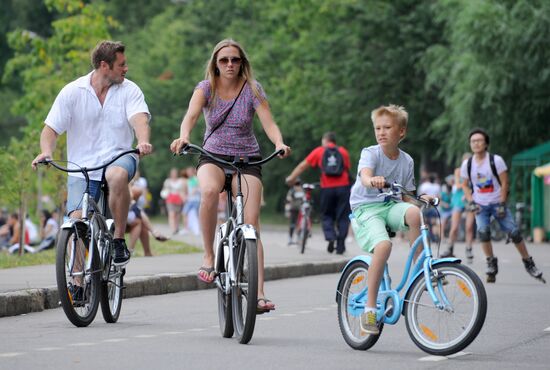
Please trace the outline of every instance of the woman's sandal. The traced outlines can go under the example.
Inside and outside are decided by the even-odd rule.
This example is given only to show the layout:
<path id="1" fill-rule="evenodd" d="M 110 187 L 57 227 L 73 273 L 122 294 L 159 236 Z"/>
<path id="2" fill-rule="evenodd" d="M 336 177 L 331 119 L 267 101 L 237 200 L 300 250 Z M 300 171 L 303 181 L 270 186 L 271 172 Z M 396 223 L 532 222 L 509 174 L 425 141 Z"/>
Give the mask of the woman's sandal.
<path id="1" fill-rule="evenodd" d="M 261 314 L 266 313 L 272 310 L 275 310 L 275 306 L 272 302 L 271 300 L 264 298 L 259 298 L 257 301 L 257 307 L 256 314 Z M 263 305 L 259 303 L 263 301 Z"/>
<path id="2" fill-rule="evenodd" d="M 214 273 L 214 269 L 213 267 L 209 267 L 201 266 L 197 274 L 197 278 L 202 281 L 206 283 L 212 283 L 214 280 L 214 276 L 212 276 L 213 271 Z"/>

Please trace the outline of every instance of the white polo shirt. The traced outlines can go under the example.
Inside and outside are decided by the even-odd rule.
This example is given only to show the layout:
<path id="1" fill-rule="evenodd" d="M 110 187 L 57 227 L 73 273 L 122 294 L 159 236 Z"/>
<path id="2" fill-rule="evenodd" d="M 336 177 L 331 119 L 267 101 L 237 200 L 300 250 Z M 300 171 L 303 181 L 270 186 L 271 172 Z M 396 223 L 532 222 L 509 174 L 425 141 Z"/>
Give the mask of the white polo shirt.
<path id="1" fill-rule="evenodd" d="M 91 167 L 101 165 L 122 151 L 131 150 L 134 139 L 134 131 L 129 121 L 132 116 L 138 113 L 150 114 L 142 92 L 135 83 L 125 78 L 121 84 L 113 84 L 109 89 L 102 107 L 91 83 L 92 72 L 68 84 L 60 91 L 44 123 L 52 128 L 58 135 L 67 132 L 67 159 L 81 166 Z M 94 180 L 101 180 L 101 171 L 90 172 L 90 178 Z M 72 176 L 83 177 L 81 173 L 71 173 Z"/>

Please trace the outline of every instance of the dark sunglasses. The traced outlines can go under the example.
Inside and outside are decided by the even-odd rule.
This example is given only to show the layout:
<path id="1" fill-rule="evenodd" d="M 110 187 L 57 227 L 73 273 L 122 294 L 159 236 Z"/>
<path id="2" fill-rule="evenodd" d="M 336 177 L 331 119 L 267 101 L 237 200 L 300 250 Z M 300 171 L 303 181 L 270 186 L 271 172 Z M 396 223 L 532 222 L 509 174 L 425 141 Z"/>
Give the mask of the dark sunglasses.
<path id="1" fill-rule="evenodd" d="M 238 57 L 233 57 L 229 58 L 227 57 L 223 57 L 218 60 L 218 63 L 225 65 L 229 63 L 229 61 L 233 64 L 240 64 L 242 60 L 242 58 Z"/>

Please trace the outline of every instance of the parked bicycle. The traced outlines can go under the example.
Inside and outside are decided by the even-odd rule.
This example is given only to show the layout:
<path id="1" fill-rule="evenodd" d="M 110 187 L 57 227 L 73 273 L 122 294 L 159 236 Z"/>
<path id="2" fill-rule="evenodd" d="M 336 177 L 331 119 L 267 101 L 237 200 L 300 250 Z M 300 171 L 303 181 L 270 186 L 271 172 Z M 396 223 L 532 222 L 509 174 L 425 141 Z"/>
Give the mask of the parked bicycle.
<path id="1" fill-rule="evenodd" d="M 381 195 L 394 198 L 403 194 L 415 200 L 420 209 L 421 225 L 421 234 L 414 242 L 410 250 L 401 281 L 396 288 L 392 289 L 388 265 L 386 264 L 377 299 L 377 320 L 380 324 L 379 334 L 374 335 L 363 332 L 360 325 L 360 318 L 364 310 L 367 297 L 367 283 L 369 267 L 372 259 L 370 255 L 364 255 L 353 258 L 344 268 L 338 283 L 336 298 L 338 305 L 338 319 L 341 332 L 346 342 L 353 348 L 359 350 L 370 349 L 378 340 L 385 324 L 396 324 L 402 314 L 405 318 L 407 330 L 412 340 L 419 348 L 428 353 L 441 356 L 453 354 L 467 347 L 478 335 L 484 323 L 487 310 L 487 299 L 484 287 L 478 276 L 469 268 L 461 264 L 461 260 L 456 258 L 433 259 L 429 238 L 429 232 L 421 211 L 433 204 L 415 196 L 398 184 L 387 184 L 389 190 Z M 413 257 L 418 247 L 423 249 L 417 260 L 413 263 Z"/>
<path id="2" fill-rule="evenodd" d="M 113 262 L 115 253 L 113 244 L 114 222 L 108 209 L 108 188 L 105 179 L 105 171 L 108 166 L 124 155 L 134 153 L 139 155 L 139 150 L 135 149 L 121 153 L 103 165 L 91 168 L 81 167 L 76 164 L 76 169 L 62 167 L 54 160 L 46 159 L 37 163 L 51 165 L 59 170 L 69 173 L 82 173 L 86 181 L 86 188 L 81 199 L 82 211 L 82 217 L 78 219 L 70 219 L 61 226 L 56 239 L 56 278 L 60 302 L 67 317 L 76 327 L 87 327 L 94 319 L 100 303 L 104 320 L 108 323 L 114 323 L 118 321 L 122 304 L 123 292 L 123 279 L 126 269 L 122 266 L 115 266 Z M 103 170 L 101 185 L 101 196 L 98 205 L 90 193 L 90 184 L 89 173 L 98 170 Z"/>
<path id="3" fill-rule="evenodd" d="M 304 195 L 301 203 L 297 221 L 297 233 L 300 250 L 302 254 L 304 254 L 307 241 L 311 236 L 312 230 L 312 219 L 311 215 L 312 209 L 312 191 L 316 188 L 317 184 L 313 184 L 305 183 L 301 185 L 304 191 Z"/>
<path id="4" fill-rule="evenodd" d="M 233 174 L 226 174 L 224 189 L 227 194 L 227 220 L 217 228 L 215 242 L 215 282 L 218 292 L 218 311 L 220 330 L 223 337 L 230 338 L 235 334 L 240 343 L 245 344 L 251 340 L 255 326 L 257 305 L 258 275 L 257 232 L 252 225 L 244 223 L 244 205 L 246 201 L 242 192 L 242 182 L 241 169 L 253 165 L 261 165 L 284 153 L 282 150 L 273 153 L 268 157 L 260 161 L 248 162 L 248 158 L 236 156 L 234 162 L 228 162 L 213 156 L 201 147 L 188 143 L 182 150 L 180 154 L 196 153 L 202 154 L 219 163 L 233 167 L 236 171 L 237 186 L 235 195 L 232 189 Z"/>

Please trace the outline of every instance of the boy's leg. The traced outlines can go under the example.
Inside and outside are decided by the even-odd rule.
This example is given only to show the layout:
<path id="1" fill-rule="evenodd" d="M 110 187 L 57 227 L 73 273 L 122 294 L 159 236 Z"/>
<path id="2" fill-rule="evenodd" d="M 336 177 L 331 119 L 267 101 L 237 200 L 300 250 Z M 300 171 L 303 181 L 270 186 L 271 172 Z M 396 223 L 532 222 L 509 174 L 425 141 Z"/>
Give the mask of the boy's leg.
<path id="1" fill-rule="evenodd" d="M 536 266 L 533 259 L 529 254 L 527 250 L 525 242 L 521 234 L 521 232 L 515 223 L 511 211 L 506 207 L 506 212 L 503 218 L 497 218 L 499 225 L 503 231 L 507 232 L 509 237 L 515 245 L 521 257 L 527 273 L 534 277 L 543 281 L 542 277 L 542 273 Z"/>
<path id="2" fill-rule="evenodd" d="M 371 264 L 369 267 L 367 283 L 368 287 L 368 293 L 366 307 L 376 309 L 376 302 L 379 288 L 385 265 L 390 255 L 392 246 L 391 241 L 382 241 L 375 246 L 374 252 Z"/>
<path id="3" fill-rule="evenodd" d="M 475 217 L 477 226 L 478 235 L 481 243 L 482 249 L 486 257 L 487 265 L 486 274 L 488 283 L 494 283 L 496 280 L 496 275 L 498 272 L 498 259 L 494 256 L 490 232 L 490 220 L 494 207 L 489 205 L 487 206 L 480 206 L 480 210 Z"/>

